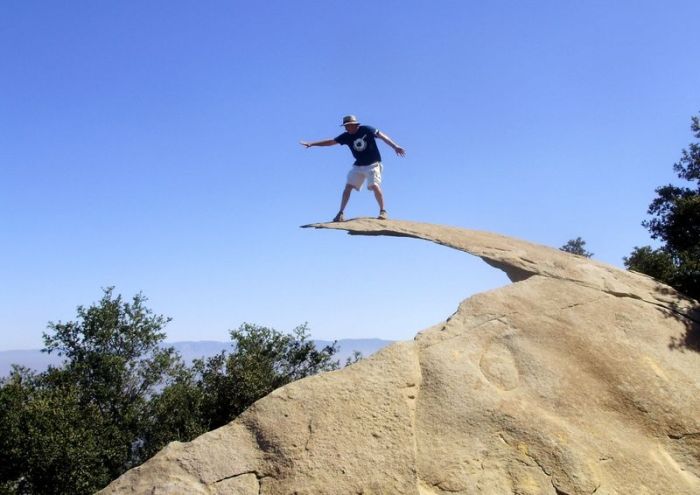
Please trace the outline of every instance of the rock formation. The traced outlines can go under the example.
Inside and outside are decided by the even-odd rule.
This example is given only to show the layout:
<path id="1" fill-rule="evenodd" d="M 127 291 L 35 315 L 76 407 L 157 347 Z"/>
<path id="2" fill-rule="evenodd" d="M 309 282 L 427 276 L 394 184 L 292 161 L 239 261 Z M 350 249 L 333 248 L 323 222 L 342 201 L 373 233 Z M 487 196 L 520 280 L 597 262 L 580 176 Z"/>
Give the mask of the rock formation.
<path id="1" fill-rule="evenodd" d="M 172 443 L 145 464 L 126 473 L 101 492 L 105 494 L 371 495 L 573 494 L 700 494 L 700 368 L 698 304 L 650 278 L 544 246 L 483 232 L 402 221 L 359 219 L 342 223 L 316 224 L 307 227 L 347 230 L 350 234 L 404 236 L 428 240 L 473 254 L 507 273 L 514 284 L 468 298 L 449 319 L 418 334 L 413 342 L 399 342 L 348 368 L 295 382 L 266 396 L 228 425 L 186 443 Z"/>

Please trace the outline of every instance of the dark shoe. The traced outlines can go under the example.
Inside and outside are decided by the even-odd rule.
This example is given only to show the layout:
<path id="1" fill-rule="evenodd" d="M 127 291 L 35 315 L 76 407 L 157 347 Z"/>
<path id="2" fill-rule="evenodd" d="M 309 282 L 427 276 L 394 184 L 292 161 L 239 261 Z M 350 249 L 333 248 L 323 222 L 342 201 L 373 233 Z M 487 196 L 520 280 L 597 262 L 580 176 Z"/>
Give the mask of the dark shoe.
<path id="1" fill-rule="evenodd" d="M 388 217 L 388 215 L 386 210 L 381 210 L 378 217 L 376 218 L 383 220 L 387 219 Z"/>
<path id="2" fill-rule="evenodd" d="M 341 211 L 334 217 L 333 222 L 343 222 L 344 220 L 344 215 L 342 211 Z"/>

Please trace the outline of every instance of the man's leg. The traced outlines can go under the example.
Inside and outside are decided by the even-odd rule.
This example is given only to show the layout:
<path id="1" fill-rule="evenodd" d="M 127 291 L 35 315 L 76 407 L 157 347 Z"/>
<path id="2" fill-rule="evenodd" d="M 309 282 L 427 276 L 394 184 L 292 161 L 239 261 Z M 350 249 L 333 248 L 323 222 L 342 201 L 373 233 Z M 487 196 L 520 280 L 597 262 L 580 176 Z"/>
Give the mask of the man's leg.
<path id="1" fill-rule="evenodd" d="M 340 212 L 343 212 L 349 201 L 350 196 L 353 189 L 353 186 L 347 183 L 343 191 L 342 196 L 340 208 Z"/>
<path id="2" fill-rule="evenodd" d="M 373 193 L 381 211 L 385 210 L 384 209 L 384 200 L 382 191 L 379 185 L 375 184 L 368 187 L 373 191 Z"/>
<path id="3" fill-rule="evenodd" d="M 344 217 L 343 213 L 346 206 L 349 200 L 353 187 L 352 185 L 346 184 L 342 194 L 340 210 L 333 220 L 335 222 L 340 222 L 344 221 Z"/>

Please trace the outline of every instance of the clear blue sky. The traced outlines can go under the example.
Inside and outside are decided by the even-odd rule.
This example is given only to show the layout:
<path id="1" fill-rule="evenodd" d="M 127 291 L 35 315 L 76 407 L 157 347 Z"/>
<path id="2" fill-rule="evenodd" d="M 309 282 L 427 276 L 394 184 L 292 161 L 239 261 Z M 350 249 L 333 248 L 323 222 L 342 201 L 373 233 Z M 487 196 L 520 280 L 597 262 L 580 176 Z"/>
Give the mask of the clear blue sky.
<path id="1" fill-rule="evenodd" d="M 168 329 L 168 340 L 228 340 L 228 330 L 249 321 L 286 331 L 307 320 L 315 339 L 375 337 L 403 340 L 449 316 L 466 296 L 508 283 L 506 277 L 473 257 L 413 239 L 349 237 L 339 232 L 299 230 L 301 224 L 330 220 L 336 212 L 351 153 L 344 147 L 303 149 L 297 142 L 335 137 L 342 115 L 350 113 L 386 132 L 408 152 L 404 160 L 383 146 L 386 206 L 392 217 L 486 230 L 557 247 L 580 235 L 597 259 L 620 266 L 634 246 L 651 243 L 641 223 L 657 186 L 676 180 L 671 167 L 692 138 L 689 118 L 700 110 L 700 3 L 696 1 L 326 1 L 69 1 L 3 0 L 0 13 L 0 349 L 38 348 L 47 322 L 73 319 L 76 305 L 96 302 L 107 285 L 128 297 L 142 290 L 154 312 L 174 317 Z M 375 201 L 367 190 L 352 196 L 346 217 L 376 215 Z"/>

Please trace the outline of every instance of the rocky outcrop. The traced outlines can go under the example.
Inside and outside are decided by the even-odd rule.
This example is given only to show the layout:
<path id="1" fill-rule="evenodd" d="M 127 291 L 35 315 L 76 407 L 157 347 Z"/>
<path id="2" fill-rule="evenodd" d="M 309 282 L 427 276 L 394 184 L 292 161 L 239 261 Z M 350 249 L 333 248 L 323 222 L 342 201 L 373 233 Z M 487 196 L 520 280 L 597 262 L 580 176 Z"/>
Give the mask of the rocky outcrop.
<path id="1" fill-rule="evenodd" d="M 650 278 L 550 248 L 490 233 L 409 222 L 360 219 L 342 223 L 316 224 L 308 227 L 348 230 L 349 234 L 403 236 L 425 239 L 470 253 L 507 273 L 514 284 L 466 299 L 449 319 L 418 334 L 413 342 L 399 342 L 350 367 L 290 384 L 261 399 L 232 423 L 187 443 L 172 443 L 143 466 L 133 469 L 107 487 L 102 493 L 286 495 L 355 494 L 469 495 L 474 494 L 700 494 L 700 369 L 698 304 Z"/>

